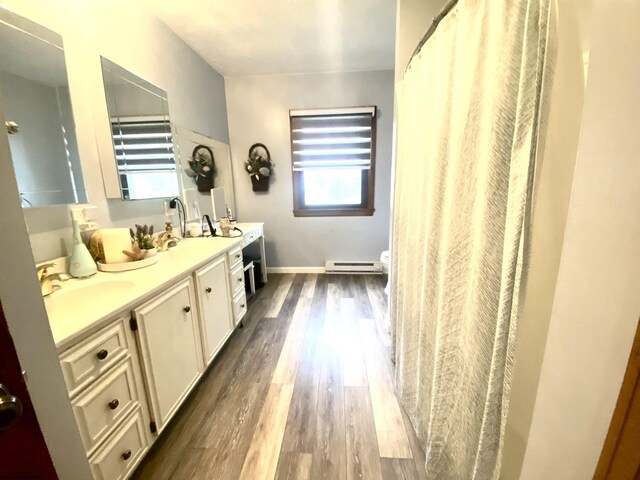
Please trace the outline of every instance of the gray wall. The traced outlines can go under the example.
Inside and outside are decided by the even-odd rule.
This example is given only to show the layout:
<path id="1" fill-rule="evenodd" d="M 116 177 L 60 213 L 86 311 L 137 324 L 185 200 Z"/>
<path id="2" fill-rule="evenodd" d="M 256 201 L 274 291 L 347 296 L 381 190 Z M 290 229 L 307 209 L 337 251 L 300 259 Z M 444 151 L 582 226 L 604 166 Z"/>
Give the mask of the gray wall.
<path id="1" fill-rule="evenodd" d="M 136 5 L 122 0 L 107 2 L 78 2 L 66 0 L 56 4 L 42 0 L 26 2 L 10 0 L 5 3 L 9 9 L 61 34 L 63 38 L 79 148 L 89 203 L 98 206 L 97 220 L 103 226 L 131 226 L 135 223 L 155 224 L 157 229 L 165 223 L 163 200 L 129 201 L 107 200 L 104 191 L 96 142 L 96 111 L 105 111 L 100 60 L 102 55 L 132 72 L 167 91 L 172 122 L 224 142 L 229 141 L 224 88 L 224 79 L 161 22 Z M 70 254 L 71 228 L 67 206 L 28 209 L 25 213 L 36 262 Z"/>
<path id="2" fill-rule="evenodd" d="M 393 71 L 359 72 L 292 75 L 244 76 L 226 78 L 228 112 L 236 195 L 237 215 L 240 221 L 265 221 L 268 265 L 274 267 L 323 267 L 325 260 L 378 260 L 381 252 L 388 248 L 388 232 L 393 111 Z M 344 107 L 376 105 L 378 109 L 375 196 L 375 214 L 370 217 L 333 217 L 297 218 L 293 216 L 293 203 L 289 121 L 288 109 Z M 242 169 L 251 144 L 264 143 L 269 149 L 275 165 L 275 173 L 271 179 L 270 190 L 267 194 L 253 193 L 249 176 Z"/>

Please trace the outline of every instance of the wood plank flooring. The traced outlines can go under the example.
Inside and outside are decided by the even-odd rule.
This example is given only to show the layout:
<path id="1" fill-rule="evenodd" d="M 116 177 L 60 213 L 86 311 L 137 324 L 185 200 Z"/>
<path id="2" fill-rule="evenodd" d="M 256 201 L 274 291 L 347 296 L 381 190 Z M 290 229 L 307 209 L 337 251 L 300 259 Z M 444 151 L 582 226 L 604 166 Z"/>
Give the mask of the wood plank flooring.
<path id="1" fill-rule="evenodd" d="M 289 479 L 293 480 L 338 479 L 425 479 L 424 456 L 411 425 L 394 394 L 393 371 L 388 352 L 389 338 L 384 329 L 385 296 L 383 290 L 386 280 L 381 276 L 300 274 L 280 275 L 269 275 L 269 283 L 258 292 L 250 304 L 243 328 L 236 331 L 177 415 L 160 437 L 134 475 L 134 479 Z"/>

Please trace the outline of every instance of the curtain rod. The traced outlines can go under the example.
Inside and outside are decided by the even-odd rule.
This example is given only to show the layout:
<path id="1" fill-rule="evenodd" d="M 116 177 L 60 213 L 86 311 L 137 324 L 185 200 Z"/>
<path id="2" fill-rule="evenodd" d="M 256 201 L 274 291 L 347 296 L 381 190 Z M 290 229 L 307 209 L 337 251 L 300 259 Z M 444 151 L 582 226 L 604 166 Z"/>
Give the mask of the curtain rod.
<path id="1" fill-rule="evenodd" d="M 439 24 L 453 8 L 458 2 L 458 0 L 449 0 L 447 4 L 445 5 L 437 16 L 433 18 L 432 23 L 422 38 L 413 52 L 406 66 L 405 73 L 409 70 L 412 60 L 418 53 L 424 45 L 426 43 L 436 30 Z"/>

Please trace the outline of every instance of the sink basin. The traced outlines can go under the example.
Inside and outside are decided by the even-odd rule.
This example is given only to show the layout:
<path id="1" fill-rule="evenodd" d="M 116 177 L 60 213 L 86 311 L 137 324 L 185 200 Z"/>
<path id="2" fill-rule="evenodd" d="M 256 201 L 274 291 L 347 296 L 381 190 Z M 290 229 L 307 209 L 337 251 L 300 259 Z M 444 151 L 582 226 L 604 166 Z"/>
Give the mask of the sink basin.
<path id="1" fill-rule="evenodd" d="M 64 309 L 69 310 L 87 309 L 112 300 L 113 298 L 131 291 L 135 285 L 132 281 L 107 281 L 105 282 L 97 282 L 84 285 L 71 285 L 62 283 L 62 288 L 45 297 L 45 307 L 49 313 L 55 310 L 57 314 Z"/>

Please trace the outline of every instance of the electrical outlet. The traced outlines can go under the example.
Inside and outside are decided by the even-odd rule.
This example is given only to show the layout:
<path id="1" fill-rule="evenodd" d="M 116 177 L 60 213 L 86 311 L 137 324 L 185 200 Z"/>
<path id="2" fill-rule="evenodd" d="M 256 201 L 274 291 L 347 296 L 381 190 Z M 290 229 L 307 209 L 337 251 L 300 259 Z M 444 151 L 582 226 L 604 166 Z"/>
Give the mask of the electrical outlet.
<path id="1" fill-rule="evenodd" d="M 166 216 L 170 216 L 174 214 L 175 213 L 175 209 L 170 207 L 170 200 L 165 200 L 164 203 L 164 215 Z"/>
<path id="2" fill-rule="evenodd" d="M 69 208 L 69 210 L 71 214 L 71 218 L 79 223 L 85 222 L 85 218 L 84 207 L 78 206 L 73 206 Z"/>

